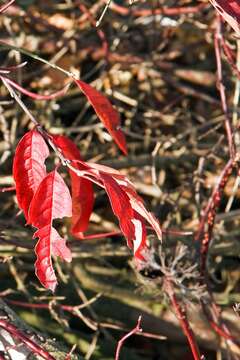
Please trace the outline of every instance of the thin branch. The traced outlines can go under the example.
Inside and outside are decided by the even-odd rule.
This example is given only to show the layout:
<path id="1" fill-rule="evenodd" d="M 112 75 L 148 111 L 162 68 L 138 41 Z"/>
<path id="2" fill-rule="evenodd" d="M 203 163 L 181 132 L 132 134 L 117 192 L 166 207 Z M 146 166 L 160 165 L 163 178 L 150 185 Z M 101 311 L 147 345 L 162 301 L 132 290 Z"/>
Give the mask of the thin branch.
<path id="1" fill-rule="evenodd" d="M 56 359 L 52 356 L 46 351 L 36 343 L 22 333 L 18 328 L 11 324 L 7 321 L 3 319 L 0 319 L 0 327 L 7 331 L 9 333 L 15 338 L 19 339 L 21 341 L 36 354 L 42 357 L 43 359 L 48 360 L 54 360 Z"/>
<path id="2" fill-rule="evenodd" d="M 217 76 L 218 86 L 220 94 L 222 109 L 225 116 L 225 129 L 227 137 L 230 155 L 233 158 L 235 154 L 235 146 L 230 119 L 228 113 L 227 103 L 226 99 L 225 88 L 223 82 L 222 66 L 221 59 L 221 54 L 220 45 L 222 37 L 221 26 L 221 21 L 220 16 L 217 16 L 217 23 L 214 36 L 214 45 L 216 58 L 217 70 Z"/>
<path id="3" fill-rule="evenodd" d="M 15 1 L 16 0 L 10 0 L 9 2 L 1 7 L 0 8 L 0 14 L 6 11 Z"/>
<path id="4" fill-rule="evenodd" d="M 203 360 L 204 358 L 200 353 L 197 343 L 195 339 L 195 336 L 192 330 L 188 321 L 188 320 L 185 307 L 181 304 L 178 301 L 174 291 L 174 286 L 172 282 L 172 280 L 167 277 L 165 277 L 164 282 L 164 287 L 168 295 L 175 312 L 183 331 L 187 338 L 189 345 L 191 349 L 194 360 Z"/>
<path id="5" fill-rule="evenodd" d="M 16 190 L 15 186 L 10 186 L 12 187 L 6 187 L 0 188 L 0 193 L 8 192 L 15 191 Z"/>
<path id="6" fill-rule="evenodd" d="M 218 181 L 212 192 L 212 193 L 207 205 L 204 210 L 198 228 L 198 230 L 195 236 L 195 241 L 201 243 L 201 271 L 204 276 L 206 264 L 206 259 L 210 242 L 212 237 L 213 228 L 215 223 L 216 215 L 217 210 L 220 204 L 223 192 L 228 180 L 231 175 L 234 168 L 238 166 L 238 163 L 240 159 L 240 154 L 236 154 L 235 158 L 231 158 L 227 163 L 219 176 Z"/>
<path id="7" fill-rule="evenodd" d="M 209 5 L 206 3 L 199 3 L 201 4 L 195 6 L 177 7 L 165 7 L 165 6 L 157 8 L 154 9 L 154 14 L 156 15 L 163 14 L 161 15 L 172 16 L 179 16 L 185 14 L 190 14 L 197 13 Z M 137 8 L 133 9 L 129 7 L 120 6 L 113 1 L 105 0 L 106 4 L 110 3 L 110 8 L 111 10 L 116 12 L 121 15 L 125 16 L 130 14 L 135 17 L 146 16 L 151 16 L 152 14 L 152 9 L 139 9 Z"/>
<path id="8" fill-rule="evenodd" d="M 47 60 L 23 48 L 19 47 L 9 44 L 2 40 L 0 40 L 0 44 L 2 47 L 2 49 L 13 50 L 14 50 L 32 58 L 41 62 L 56 70 L 57 70 L 63 73 L 67 76 L 76 79 L 78 79 L 75 74 L 66 70 L 55 64 L 50 62 Z"/>
<path id="9" fill-rule="evenodd" d="M 139 316 L 136 327 L 133 329 L 119 340 L 118 343 L 115 356 L 115 360 L 119 360 L 120 354 L 121 349 L 123 345 L 127 338 L 129 338 L 131 336 L 140 332 L 142 332 L 141 323 L 142 316 Z"/>
<path id="10" fill-rule="evenodd" d="M 109 47 L 104 31 L 98 28 L 99 22 L 96 23 L 91 13 L 87 7 L 81 2 L 80 1 L 79 6 L 80 10 L 85 14 L 87 15 L 87 17 L 92 25 L 92 26 L 96 28 L 97 34 L 99 38 L 102 43 L 102 48 L 104 52 L 106 62 L 108 62 L 109 54 Z"/>

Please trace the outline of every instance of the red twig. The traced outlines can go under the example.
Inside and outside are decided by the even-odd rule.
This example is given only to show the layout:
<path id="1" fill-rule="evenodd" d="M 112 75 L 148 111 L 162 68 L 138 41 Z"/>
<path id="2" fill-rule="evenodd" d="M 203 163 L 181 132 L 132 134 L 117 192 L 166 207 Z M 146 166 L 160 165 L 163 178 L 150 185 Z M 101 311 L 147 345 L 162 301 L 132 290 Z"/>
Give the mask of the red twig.
<path id="1" fill-rule="evenodd" d="M 50 310 L 51 306 L 49 304 L 41 303 L 29 303 L 16 300 L 5 299 L 6 302 L 10 304 L 19 306 L 25 308 L 39 309 L 43 309 Z M 73 314 L 74 316 L 75 312 L 75 311 L 87 306 L 87 304 L 75 305 L 68 305 L 58 304 L 57 307 L 63 311 L 65 311 Z"/>
<path id="2" fill-rule="evenodd" d="M 208 308 L 203 302 L 201 302 L 202 308 L 205 315 L 208 320 L 209 323 L 213 330 L 220 336 L 227 340 L 230 340 L 236 344 L 240 344 L 239 340 L 238 340 L 233 336 L 226 330 L 214 321 L 209 313 Z"/>
<path id="3" fill-rule="evenodd" d="M 133 335 L 139 333 L 137 332 L 142 332 L 141 324 L 141 320 L 142 318 L 143 317 L 139 316 L 136 327 L 133 329 L 119 340 L 118 343 L 115 356 L 115 360 L 119 360 L 120 354 L 121 349 L 123 345 L 127 338 L 128 338 Z"/>
<path id="4" fill-rule="evenodd" d="M 238 166 L 239 160 L 239 154 L 236 154 L 235 159 L 231 158 L 227 163 L 219 176 L 218 181 L 212 192 L 212 194 L 205 209 L 201 218 L 199 226 L 198 231 L 195 236 L 195 240 L 201 242 L 200 257 L 200 270 L 202 275 L 202 283 L 206 277 L 206 262 L 210 241 L 211 243 L 212 236 L 216 215 L 217 210 L 220 204 L 223 192 L 228 180 L 231 175 L 234 168 Z M 220 325 L 213 320 L 210 316 L 204 304 L 202 302 L 202 308 L 208 320 L 210 325 L 215 332 L 219 335 L 227 340 L 233 341 L 238 345 L 238 341 L 231 335 L 227 329 L 224 324 Z M 211 291 L 209 289 L 209 294 L 211 298 L 212 302 L 212 307 L 214 307 L 214 301 L 211 295 Z M 219 324 L 221 320 L 219 314 L 217 317 Z"/>
<path id="5" fill-rule="evenodd" d="M 10 0 L 9 2 L 1 7 L 0 8 L 0 13 L 2 13 L 8 9 L 15 1 L 16 0 Z"/>
<path id="6" fill-rule="evenodd" d="M 26 336 L 17 328 L 13 325 L 8 322 L 8 321 L 1 319 L 0 320 L 0 327 L 7 331 L 8 332 L 15 338 L 19 339 L 21 341 L 36 354 L 42 357 L 43 359 L 48 360 L 54 360 L 56 359 L 52 356 L 50 354 L 37 344 Z"/>
<path id="7" fill-rule="evenodd" d="M 235 153 L 235 147 L 233 135 L 231 125 L 230 119 L 228 115 L 228 111 L 225 90 L 225 88 L 223 84 L 223 76 L 222 71 L 221 54 L 220 45 L 222 36 L 221 29 L 221 21 L 220 16 L 217 16 L 217 22 L 214 37 L 214 45 L 216 58 L 217 70 L 217 83 L 220 94 L 222 109 L 225 116 L 225 128 L 228 141 L 229 151 L 232 158 L 234 157 Z"/>
<path id="8" fill-rule="evenodd" d="M 4 299 L 5 302 L 9 304 L 14 305 L 25 308 L 39 309 L 50 310 L 50 306 L 49 304 L 41 303 L 30 303 L 16 300 Z M 80 305 L 69 305 L 57 304 L 56 306 L 63 311 L 70 312 L 73 316 L 77 316 L 76 311 L 88 306 L 89 303 L 90 305 L 91 300 L 90 299 L 88 303 L 85 303 L 84 303 Z M 165 337 L 157 334 L 142 331 L 141 333 L 136 333 L 136 335 L 142 335 L 142 336 L 154 339 L 161 340 L 165 339 Z M 101 323 L 100 326 L 106 328 L 114 329 L 120 331 L 128 331 L 128 329 L 118 325 L 109 323 Z M 99 324 L 95 323 L 92 319 L 91 321 L 96 325 L 96 329 L 97 328 Z M 94 298 L 93 301 L 95 300 Z"/>
<path id="9" fill-rule="evenodd" d="M 237 65 L 236 67 L 234 55 L 232 51 L 226 42 L 223 36 L 221 36 L 221 39 L 220 39 L 223 50 L 228 62 L 232 69 L 236 74 L 238 78 L 239 80 L 240 78 L 240 70 L 239 72 Z"/>
<path id="10" fill-rule="evenodd" d="M 67 92 L 69 85 L 60 90 L 48 95 L 45 95 L 37 94 L 27 90 L 18 84 L 14 81 L 4 76 L 1 76 L 1 79 L 3 79 L 9 84 L 23 94 L 32 98 L 35 100 L 50 100 L 55 99 L 58 97 L 62 96 Z"/>
<path id="11" fill-rule="evenodd" d="M 163 14 L 161 15 L 173 16 L 185 14 L 189 14 L 196 13 L 200 11 L 208 5 L 207 3 L 200 3 L 200 4 L 196 6 L 182 7 L 175 7 L 169 8 L 162 6 L 164 7 L 154 9 L 154 13 L 156 15 Z M 128 15 L 130 14 L 136 17 L 146 16 L 150 16 L 153 14 L 153 10 L 151 9 L 134 9 L 130 7 L 127 7 L 121 6 L 117 4 L 112 1 L 110 5 L 111 10 L 115 11 L 121 15 Z"/>
<path id="12" fill-rule="evenodd" d="M 79 233 L 74 233 L 74 237 L 78 238 L 82 240 L 100 239 L 104 238 L 109 237 L 115 236 L 122 235 L 122 233 L 119 229 L 119 231 L 115 231 L 103 233 L 93 234 L 87 235 L 83 235 L 85 234 L 81 232 Z"/>
<path id="13" fill-rule="evenodd" d="M 189 345 L 191 349 L 194 360 L 199 360 L 203 359 L 203 358 L 200 353 L 197 343 L 195 339 L 195 336 L 192 330 L 188 321 L 185 307 L 181 304 L 178 301 L 174 291 L 174 286 L 170 278 L 165 277 L 164 281 L 164 285 L 166 292 L 168 295 L 175 312 L 178 319 L 180 323 L 182 329 L 184 333 L 187 338 Z"/>
<path id="14" fill-rule="evenodd" d="M 10 186 L 12 187 L 8 187 L 0 188 L 0 194 L 2 191 L 2 193 L 6 192 L 15 191 L 16 187 L 15 189 L 15 186 Z"/>

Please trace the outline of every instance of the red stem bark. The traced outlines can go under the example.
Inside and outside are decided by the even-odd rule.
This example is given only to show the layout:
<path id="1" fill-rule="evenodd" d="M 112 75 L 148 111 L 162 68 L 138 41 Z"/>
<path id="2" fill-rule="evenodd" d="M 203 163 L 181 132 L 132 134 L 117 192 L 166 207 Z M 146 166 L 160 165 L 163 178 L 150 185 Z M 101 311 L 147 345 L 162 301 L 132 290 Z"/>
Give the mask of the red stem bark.
<path id="1" fill-rule="evenodd" d="M 171 302 L 173 308 L 179 321 L 179 322 L 184 333 L 187 338 L 193 357 L 194 360 L 200 360 L 204 358 L 201 355 L 196 341 L 195 336 L 188 321 L 185 306 L 184 306 L 178 302 L 176 295 L 174 291 L 174 286 L 171 279 L 170 279 L 166 277 L 164 280 L 164 286 L 167 294 Z"/>
<path id="2" fill-rule="evenodd" d="M 43 359 L 48 360 L 54 360 L 56 359 L 52 356 L 46 351 L 41 347 L 29 338 L 22 333 L 18 328 L 11 324 L 7 321 L 2 319 L 0 319 L 0 327 L 7 331 L 9 333 L 15 338 L 16 338 L 21 341 L 36 354 L 42 357 Z"/>
<path id="3" fill-rule="evenodd" d="M 115 360 L 119 360 L 120 354 L 121 349 L 123 345 L 127 338 L 128 338 L 133 335 L 139 333 L 137 332 L 142 332 L 141 325 L 141 316 L 139 316 L 136 327 L 133 329 L 119 340 L 117 347 L 115 356 Z"/>

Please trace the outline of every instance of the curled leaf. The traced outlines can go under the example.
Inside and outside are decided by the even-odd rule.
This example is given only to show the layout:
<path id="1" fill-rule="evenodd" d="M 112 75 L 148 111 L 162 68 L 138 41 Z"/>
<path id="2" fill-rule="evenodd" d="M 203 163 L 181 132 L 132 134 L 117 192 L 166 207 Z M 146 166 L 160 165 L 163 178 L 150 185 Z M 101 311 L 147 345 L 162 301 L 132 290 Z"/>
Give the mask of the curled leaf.
<path id="1" fill-rule="evenodd" d="M 126 237 L 128 246 L 133 249 L 135 257 L 141 260 L 144 260 L 144 253 L 147 249 L 146 240 L 146 230 L 145 221 L 147 221 L 154 230 L 161 241 L 162 237 L 162 234 L 160 226 L 157 220 L 145 207 L 142 199 L 137 194 L 132 183 L 123 175 L 119 171 L 100 165 L 89 163 L 80 162 L 83 166 L 83 170 L 78 172 L 78 175 L 97 183 L 105 189 L 108 195 L 114 214 L 117 216 L 122 233 Z"/>

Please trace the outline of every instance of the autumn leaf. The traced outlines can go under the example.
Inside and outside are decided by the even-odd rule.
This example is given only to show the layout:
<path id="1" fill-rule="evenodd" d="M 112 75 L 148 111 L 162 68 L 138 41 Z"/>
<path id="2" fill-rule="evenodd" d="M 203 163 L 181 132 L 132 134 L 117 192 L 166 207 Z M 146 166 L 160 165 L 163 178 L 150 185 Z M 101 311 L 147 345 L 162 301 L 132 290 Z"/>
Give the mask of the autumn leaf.
<path id="1" fill-rule="evenodd" d="M 16 185 L 16 194 L 19 207 L 23 210 L 26 220 L 28 220 L 28 210 L 34 194 L 43 178 L 46 176 L 46 168 L 44 163 L 46 159 L 49 155 L 49 151 L 48 147 L 43 138 L 36 130 L 32 130 L 27 132 L 20 141 L 16 149 L 13 164 L 13 175 Z"/>
<path id="2" fill-rule="evenodd" d="M 78 171 L 78 175 L 97 183 L 105 189 L 108 195 L 112 209 L 119 221 L 119 225 L 123 234 L 126 238 L 128 246 L 134 250 L 134 256 L 139 259 L 144 260 L 144 253 L 146 249 L 146 232 L 145 221 L 147 221 L 154 230 L 159 240 L 162 240 L 162 234 L 160 226 L 157 220 L 145 207 L 142 199 L 136 192 L 132 183 L 122 174 L 116 170 L 105 166 L 88 162 L 84 163 L 83 161 L 79 162 L 84 166 L 81 171 Z"/>
<path id="3" fill-rule="evenodd" d="M 89 167 L 88 171 L 90 175 L 101 179 L 101 172 L 109 175 L 117 181 L 123 191 L 125 191 L 129 198 L 132 207 L 141 217 L 147 221 L 154 230 L 156 232 L 157 236 L 160 241 L 162 240 L 162 234 L 160 226 L 158 221 L 152 213 L 147 210 L 144 204 L 143 200 L 137 193 L 134 186 L 131 182 L 127 177 L 117 170 L 106 166 L 89 162 L 86 162 L 85 165 Z"/>
<path id="4" fill-rule="evenodd" d="M 99 174 L 109 198 L 113 212 L 119 218 L 120 227 L 128 242 L 128 245 L 131 246 L 132 244 L 132 240 L 134 237 L 134 225 L 131 220 L 134 218 L 134 213 L 127 195 L 121 188 L 118 184 L 109 174 L 100 173 Z"/>
<path id="5" fill-rule="evenodd" d="M 36 274 L 43 286 L 50 290 L 54 291 L 57 284 L 56 276 L 52 264 L 51 256 L 56 255 L 67 261 L 71 261 L 71 252 L 67 247 L 64 240 L 52 225 L 54 219 L 72 216 L 72 205 L 71 196 L 68 188 L 61 177 L 55 169 L 45 177 L 40 184 L 32 200 L 29 211 L 29 223 L 38 229 L 33 236 L 39 238 L 38 242 L 35 248 L 37 259 L 35 266 Z"/>
<path id="6" fill-rule="evenodd" d="M 69 173 L 71 178 L 72 200 L 72 225 L 71 230 L 73 235 L 77 236 L 78 233 L 81 233 L 87 230 L 91 213 L 92 213 L 94 201 L 94 196 L 92 183 L 88 180 L 80 177 L 73 171 L 69 168 Z M 60 135 L 54 135 L 53 138 L 54 142 L 61 151 L 65 158 L 69 160 L 82 160 L 80 152 L 75 144 L 68 138 L 64 136 Z M 80 163 L 76 163 L 75 161 L 74 165 L 77 169 L 82 170 L 86 167 Z"/>
<path id="7" fill-rule="evenodd" d="M 84 94 L 94 109 L 99 118 L 102 122 L 113 138 L 116 143 L 125 155 L 127 154 L 127 148 L 126 143 L 125 136 L 120 127 L 120 119 L 119 115 L 117 111 L 111 104 L 109 100 L 103 95 L 91 86 L 83 81 L 74 79 L 76 84 Z"/>
<path id="8" fill-rule="evenodd" d="M 130 200 L 127 194 L 121 187 L 114 178 L 107 174 L 101 173 L 99 174 L 103 182 L 106 191 L 110 200 L 112 209 L 114 213 L 118 218 L 120 227 L 125 237 L 126 237 L 128 246 L 134 250 L 134 256 L 142 260 L 145 259 L 141 253 L 145 249 L 146 243 L 146 227 L 142 217 L 134 211 L 131 205 Z"/>

